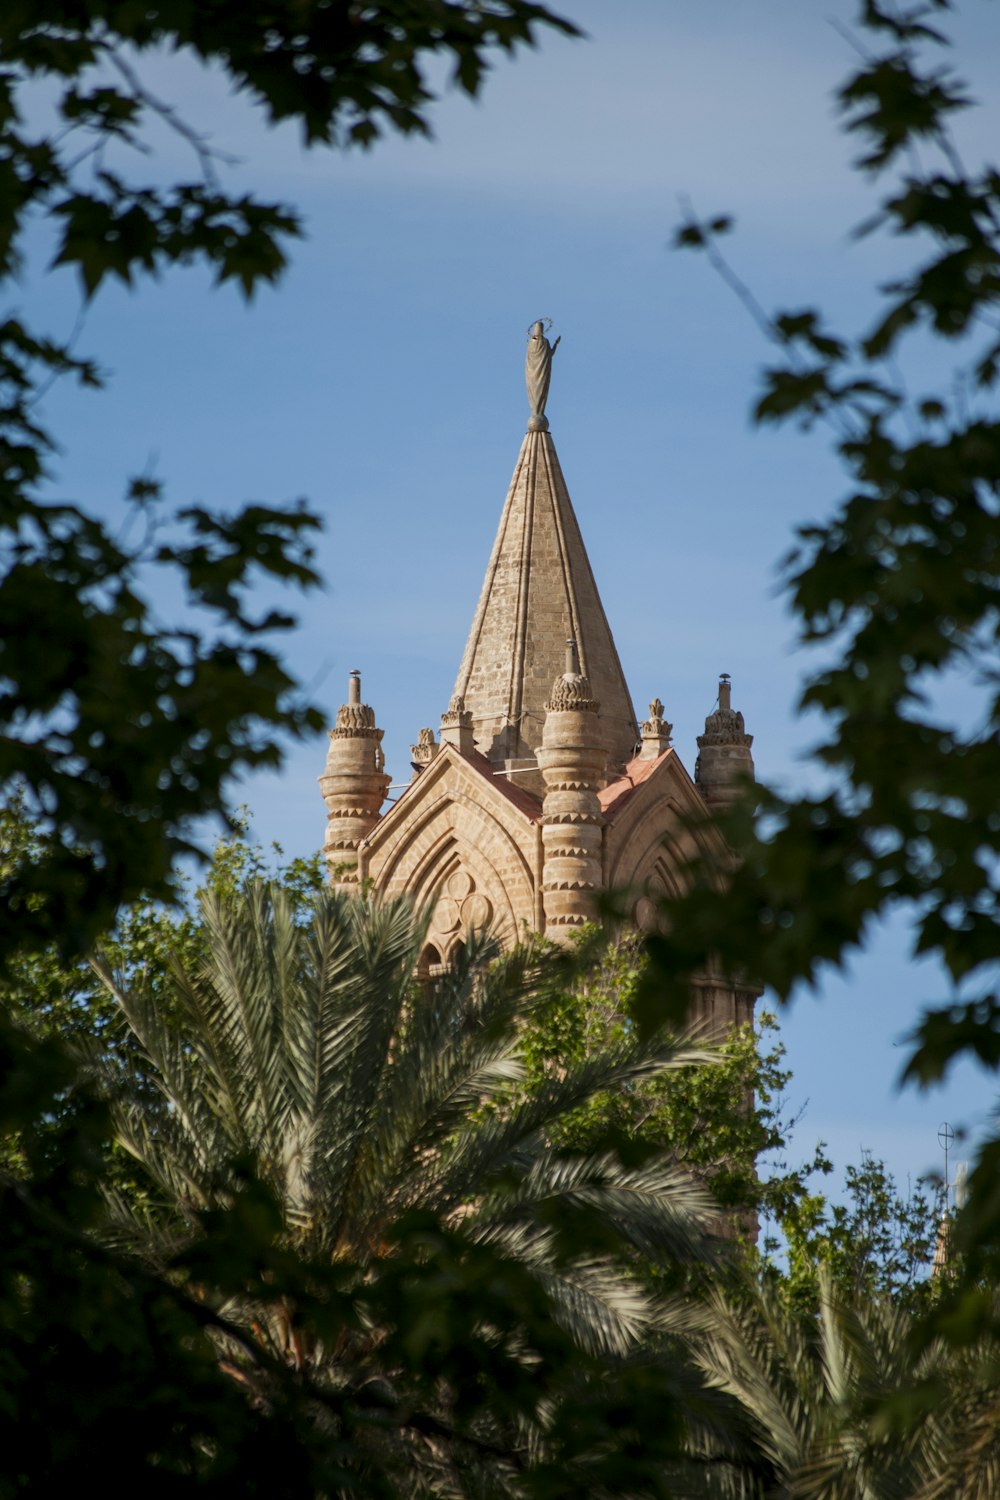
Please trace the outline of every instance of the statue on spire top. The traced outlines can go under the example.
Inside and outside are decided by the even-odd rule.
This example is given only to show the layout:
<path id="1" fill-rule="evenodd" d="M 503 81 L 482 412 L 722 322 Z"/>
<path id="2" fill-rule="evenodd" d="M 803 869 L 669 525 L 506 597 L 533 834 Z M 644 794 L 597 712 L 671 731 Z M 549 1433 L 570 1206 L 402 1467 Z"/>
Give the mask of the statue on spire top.
<path id="1" fill-rule="evenodd" d="M 551 320 L 537 320 L 532 324 L 528 338 L 525 371 L 528 396 L 531 412 L 528 431 L 547 431 L 549 425 L 544 413 L 550 384 L 552 358 L 562 336 L 558 337 L 551 345 L 545 335 L 545 323 Z"/>

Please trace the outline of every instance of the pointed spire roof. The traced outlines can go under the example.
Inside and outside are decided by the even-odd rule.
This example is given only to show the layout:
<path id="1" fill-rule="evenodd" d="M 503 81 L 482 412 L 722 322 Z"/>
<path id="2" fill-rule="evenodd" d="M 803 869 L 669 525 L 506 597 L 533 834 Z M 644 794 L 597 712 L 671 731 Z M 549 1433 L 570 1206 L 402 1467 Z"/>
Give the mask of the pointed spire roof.
<path id="1" fill-rule="evenodd" d="M 536 373 L 532 384 L 532 341 L 540 338 L 541 323 L 535 325 L 529 343 L 528 381 L 532 415 L 511 482 L 478 605 L 455 686 L 473 720 L 476 747 L 494 763 L 534 759 L 541 745 L 546 703 L 554 680 L 563 672 L 567 638 L 576 641 L 580 673 L 589 678 L 600 714 L 611 763 L 630 760 L 638 737 L 638 728 L 625 679 L 544 413 L 549 367 L 544 370 L 544 390 Z"/>

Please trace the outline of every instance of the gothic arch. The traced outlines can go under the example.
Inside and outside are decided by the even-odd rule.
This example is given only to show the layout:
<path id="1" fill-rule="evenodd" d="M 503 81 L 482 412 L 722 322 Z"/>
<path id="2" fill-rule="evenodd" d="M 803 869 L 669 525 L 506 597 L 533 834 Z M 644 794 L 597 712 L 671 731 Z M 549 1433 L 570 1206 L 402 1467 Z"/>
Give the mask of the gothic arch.
<path id="1" fill-rule="evenodd" d="M 608 833 L 607 883 L 610 889 L 639 888 L 652 877 L 658 866 L 667 892 L 676 893 L 681 889 L 681 872 L 688 857 L 698 847 L 708 850 L 714 842 L 721 849 L 718 836 L 710 826 L 693 830 L 684 823 L 687 818 L 704 819 L 706 812 L 705 804 L 690 778 L 674 757 L 670 756 L 630 797 L 616 818 L 613 813 Z"/>
<path id="2" fill-rule="evenodd" d="M 417 966 L 417 978 L 423 983 L 427 984 L 440 975 L 447 964 L 448 959 L 440 951 L 434 943 L 427 942 L 422 950 Z"/>
<path id="3" fill-rule="evenodd" d="M 534 909 L 535 879 L 519 840 L 491 808 L 467 795 L 456 796 L 454 789 L 446 786 L 421 814 L 414 810 L 381 850 L 377 834 L 372 843 L 370 870 L 377 892 L 409 894 L 417 906 L 435 905 L 430 936 L 442 948 L 451 948 L 463 933 L 475 926 L 494 924 L 507 942 L 518 937 L 523 913 Z M 534 844 L 534 826 L 526 821 L 523 840 Z"/>
<path id="4" fill-rule="evenodd" d="M 607 877 L 610 888 L 628 888 L 641 887 L 658 871 L 665 891 L 673 893 L 680 890 L 679 871 L 685 857 L 684 840 L 678 818 L 681 808 L 674 796 L 658 796 L 651 804 L 632 809 L 621 827 L 614 825 L 611 833 L 612 857 L 609 861 Z"/>

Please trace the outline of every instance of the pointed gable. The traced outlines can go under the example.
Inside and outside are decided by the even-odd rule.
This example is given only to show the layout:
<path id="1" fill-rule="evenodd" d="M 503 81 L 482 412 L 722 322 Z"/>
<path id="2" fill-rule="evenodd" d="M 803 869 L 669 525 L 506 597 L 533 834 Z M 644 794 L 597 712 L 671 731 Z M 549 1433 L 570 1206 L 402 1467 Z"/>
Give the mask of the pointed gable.
<path id="1" fill-rule="evenodd" d="M 563 672 L 567 638 L 576 639 L 581 672 L 590 679 L 612 762 L 622 763 L 630 759 L 639 733 L 630 697 L 551 436 L 547 430 L 528 430 L 518 458 L 455 687 L 472 717 L 477 748 L 494 763 L 534 759 L 541 744 L 545 706 L 553 681 Z"/>
<path id="2" fill-rule="evenodd" d="M 605 866 L 606 887 L 610 890 L 642 892 L 651 886 L 658 891 L 679 889 L 686 863 L 697 847 L 712 847 L 725 859 L 725 847 L 716 829 L 705 823 L 707 807 L 675 751 L 670 747 L 653 760 L 634 759 L 599 795 L 606 829 Z"/>
<path id="3" fill-rule="evenodd" d="M 542 930 L 540 806 L 537 800 L 502 776 L 478 752 L 466 757 L 446 743 L 376 826 L 365 843 L 363 873 L 383 895 L 409 895 L 417 906 L 434 908 L 430 937 L 440 956 L 471 927 L 494 924 L 507 945 L 531 930 Z"/>

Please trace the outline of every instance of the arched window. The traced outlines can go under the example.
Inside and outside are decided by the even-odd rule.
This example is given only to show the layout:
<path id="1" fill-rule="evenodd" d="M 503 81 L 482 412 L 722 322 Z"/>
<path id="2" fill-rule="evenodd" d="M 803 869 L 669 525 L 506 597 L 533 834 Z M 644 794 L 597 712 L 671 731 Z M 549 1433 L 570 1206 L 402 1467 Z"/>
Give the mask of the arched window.
<path id="1" fill-rule="evenodd" d="M 448 964 L 444 961 L 441 953 L 434 944 L 428 943 L 423 950 L 417 968 L 417 976 L 423 982 L 429 984 L 441 977 L 448 969 Z"/>

